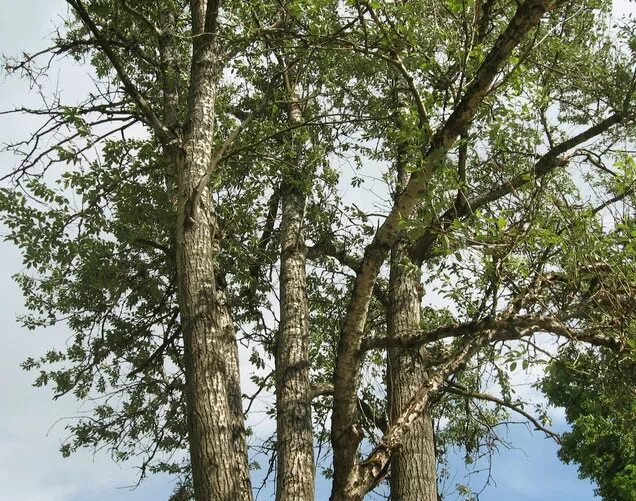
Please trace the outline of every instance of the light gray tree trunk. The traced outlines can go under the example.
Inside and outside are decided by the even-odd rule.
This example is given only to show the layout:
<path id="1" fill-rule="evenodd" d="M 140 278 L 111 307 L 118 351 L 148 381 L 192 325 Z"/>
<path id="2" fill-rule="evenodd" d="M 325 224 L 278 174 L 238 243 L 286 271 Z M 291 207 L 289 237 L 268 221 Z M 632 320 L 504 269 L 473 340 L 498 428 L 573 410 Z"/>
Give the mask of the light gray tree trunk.
<path id="1" fill-rule="evenodd" d="M 233 323 L 224 294 L 215 277 L 215 261 L 219 243 L 214 232 L 217 226 L 213 203 L 208 188 L 200 189 L 212 157 L 214 117 L 218 65 L 215 35 L 216 14 L 206 2 L 193 2 L 193 32 L 194 36 L 190 89 L 188 100 L 188 118 L 183 131 L 181 145 L 172 149 L 172 159 L 177 175 L 177 209 L 176 244 L 178 296 L 184 341 L 184 358 L 191 464 L 196 501 L 228 500 L 252 500 L 248 470 L 238 371 L 238 357 Z"/>
<path id="2" fill-rule="evenodd" d="M 158 76 L 163 90 L 163 108 L 159 114 L 136 87 L 116 53 L 82 1 L 66 0 L 111 63 L 126 92 L 162 144 L 166 163 L 166 187 L 169 194 L 173 193 L 172 177 L 176 174 L 176 192 L 172 198 L 176 205 L 175 241 L 177 292 L 184 346 L 185 393 L 192 474 L 196 501 L 228 500 L 251 500 L 238 371 L 238 357 L 233 324 L 224 293 L 218 286 L 215 276 L 215 257 L 218 252 L 218 243 L 215 238 L 216 218 L 207 183 L 213 147 L 216 82 L 220 71 L 216 34 L 220 0 L 191 0 L 189 5 L 192 22 L 192 55 L 185 124 L 179 123 L 179 76 L 175 69 L 176 53 L 168 30 L 163 32 L 160 42 Z M 175 18 L 167 10 L 162 10 L 159 21 L 163 27 L 170 26 Z"/>
<path id="3" fill-rule="evenodd" d="M 178 295 L 184 341 L 184 360 L 191 460 L 196 501 L 243 499 L 252 499 L 245 452 L 242 413 L 236 413 L 241 404 L 238 383 L 238 367 L 234 328 L 225 300 L 224 292 L 218 288 L 214 273 L 216 245 L 213 229 L 215 225 L 213 209 L 207 189 L 200 200 L 199 216 L 193 224 L 186 223 L 187 204 L 182 202 L 190 198 L 201 174 L 200 166 L 208 163 L 186 158 L 182 165 L 177 167 L 180 206 L 177 227 L 177 272 L 179 288 Z"/>
<path id="4" fill-rule="evenodd" d="M 331 433 L 333 452 L 334 478 L 331 497 L 331 501 L 347 501 L 360 499 L 375 483 L 384 470 L 384 463 L 392 454 L 394 449 L 385 444 L 391 442 L 398 448 L 398 442 L 414 422 L 406 416 L 402 425 L 390 431 L 386 441 L 370 460 L 360 463 L 356 461 L 360 442 L 363 437 L 358 424 L 357 392 L 360 380 L 361 349 L 368 309 L 377 277 L 385 260 L 400 234 L 400 221 L 411 217 L 419 201 L 428 188 L 431 180 L 459 136 L 465 133 L 494 80 L 517 46 L 531 29 L 537 26 L 541 18 L 546 12 L 554 9 L 560 3 L 553 0 L 526 0 L 517 9 L 511 20 L 479 67 L 450 116 L 434 133 L 422 157 L 421 167 L 416 171 L 395 201 L 389 213 L 377 230 L 371 243 L 366 246 L 362 261 L 356 271 L 356 276 L 339 339 L 334 374 L 334 396 Z M 412 416 L 417 417 L 421 406 L 414 403 Z M 422 388 L 422 397 L 431 392 L 433 388 Z M 471 352 L 467 345 L 465 353 Z"/>
<path id="5" fill-rule="evenodd" d="M 209 193 L 205 191 L 200 201 L 199 216 L 193 224 L 186 223 L 188 207 L 184 201 L 189 199 L 201 175 L 201 165 L 207 165 L 195 154 L 177 166 L 180 207 L 177 225 L 177 257 L 178 295 L 184 341 L 184 360 L 191 460 L 196 501 L 243 499 L 251 499 L 247 470 L 246 457 L 238 458 L 235 441 L 243 438 L 243 431 L 231 410 L 230 397 L 235 402 L 236 395 L 231 395 L 230 390 L 238 369 L 234 330 L 224 299 L 223 291 L 218 289 L 214 274 L 215 246 L 213 230 L 215 221 Z"/>
<path id="6" fill-rule="evenodd" d="M 277 445 L 277 478 L 276 499 L 280 501 L 312 500 L 314 496 L 314 469 L 313 434 L 311 416 L 311 392 L 309 376 L 309 341 L 308 308 L 306 288 L 306 246 L 303 232 L 307 187 L 309 174 L 303 161 L 305 144 L 300 143 L 296 133 L 291 131 L 288 159 L 284 168 L 281 190 L 282 217 L 281 226 L 280 323 L 277 339 L 275 361 L 276 369 Z M 298 98 L 288 73 L 284 73 L 289 100 L 288 119 L 291 126 L 302 124 L 302 114 L 298 102 Z"/>

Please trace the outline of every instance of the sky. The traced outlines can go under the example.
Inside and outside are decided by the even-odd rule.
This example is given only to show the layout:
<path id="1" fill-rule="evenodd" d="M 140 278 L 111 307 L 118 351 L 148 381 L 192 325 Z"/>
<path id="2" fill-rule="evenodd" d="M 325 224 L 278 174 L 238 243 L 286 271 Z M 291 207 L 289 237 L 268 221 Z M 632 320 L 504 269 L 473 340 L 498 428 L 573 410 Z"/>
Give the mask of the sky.
<path id="1" fill-rule="evenodd" d="M 137 474 L 133 464 L 115 464 L 106 453 L 80 452 L 64 459 L 59 452 L 60 443 L 65 436 L 65 419 L 78 413 L 81 404 L 69 397 L 53 401 L 50 390 L 31 387 L 34 375 L 21 370 L 18 365 L 27 357 L 42 353 L 55 346 L 63 346 L 67 334 L 60 328 L 33 332 L 22 329 L 16 321 L 16 316 L 23 310 L 21 293 L 11 277 L 22 269 L 19 253 L 10 244 L 0 241 L 0 422 L 0 501 L 90 501 L 109 500 L 138 501 L 167 499 L 174 486 L 169 478 L 161 476 L 151 478 L 132 491 L 129 487 L 136 482 Z M 486 487 L 479 499 L 491 501 L 534 501 L 593 500 L 593 486 L 589 481 L 577 479 L 576 467 L 562 464 L 556 457 L 557 445 L 522 426 L 512 426 L 508 436 L 516 449 L 503 451 L 494 457 L 492 474 L 497 484 Z M 59 14 L 65 10 L 61 0 L 0 0 L 0 52 L 9 55 L 32 51 L 45 46 L 54 26 L 60 22 Z M 37 104 L 37 97 L 25 81 L 1 76 L 0 81 L 0 110 L 28 104 Z M 69 99 L 82 96 L 88 87 L 89 79 L 71 65 L 63 65 L 50 77 Z M 0 116 L 0 143 L 26 135 L 34 123 L 30 118 Z M 10 156 L 3 153 L 0 157 L 0 172 L 6 172 L 14 163 Z M 317 500 L 328 500 L 328 482 L 318 483 Z M 453 482 L 466 483 L 458 457 L 452 461 L 458 467 Z M 635 12 L 636 5 L 618 1 L 618 10 Z M 557 431 L 564 431 L 565 423 L 557 412 L 555 424 Z M 475 489 L 482 485 L 476 480 Z"/>

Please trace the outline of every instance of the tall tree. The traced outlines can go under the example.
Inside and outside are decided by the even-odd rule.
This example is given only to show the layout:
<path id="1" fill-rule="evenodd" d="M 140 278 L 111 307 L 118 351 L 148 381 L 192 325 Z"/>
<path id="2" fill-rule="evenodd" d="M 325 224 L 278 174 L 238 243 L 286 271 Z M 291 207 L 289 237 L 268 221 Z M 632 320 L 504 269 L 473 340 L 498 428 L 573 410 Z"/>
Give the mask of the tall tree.
<path id="1" fill-rule="evenodd" d="M 183 478 L 174 499 L 252 499 L 248 464 L 258 457 L 248 451 L 244 416 L 263 393 L 275 395 L 276 435 L 251 450 L 266 451 L 275 467 L 277 499 L 313 498 L 316 462 L 325 462 L 334 500 L 359 500 L 390 476 L 391 498 L 436 500 L 436 456 L 458 443 L 472 462 L 483 440 L 493 444 L 495 427 L 513 411 L 553 438 L 542 414 L 531 413 L 515 397 L 511 373 L 538 370 L 547 357 L 559 357 L 560 343 L 577 347 L 582 343 L 631 356 L 636 278 L 634 250 L 626 236 L 633 232 L 633 160 L 635 72 L 630 24 L 615 29 L 608 24 L 609 1 L 339 2 L 334 0 L 242 3 L 69 0 L 69 21 L 46 54 L 69 55 L 92 65 L 96 88 L 85 100 L 68 107 L 55 98 L 41 109 L 17 109 L 45 119 L 30 139 L 13 145 L 20 162 L 9 174 L 16 186 L 1 191 L 0 204 L 11 240 L 21 248 L 28 271 L 19 278 L 32 314 L 23 320 L 29 328 L 65 321 L 75 336 L 68 349 L 25 361 L 26 369 L 41 369 L 37 384 L 53 383 L 58 395 L 101 396 L 90 417 L 75 424 L 65 454 L 80 446 L 109 446 L 120 460 L 141 454 L 143 471 L 169 471 Z M 252 395 L 243 395 L 238 340 L 250 350 Z M 37 81 L 37 55 L 6 63 Z M 369 179 L 382 186 L 380 206 L 375 208 L 360 195 Z M 377 387 L 388 381 L 388 399 Z"/>
<path id="2" fill-rule="evenodd" d="M 277 500 L 313 499 L 315 478 L 313 433 L 311 414 L 311 398 L 309 352 L 309 312 L 306 287 L 306 274 L 305 209 L 312 184 L 312 166 L 308 148 L 308 133 L 302 130 L 304 112 L 301 99 L 302 71 L 299 67 L 298 55 L 285 51 L 276 55 L 280 66 L 286 105 L 287 120 L 290 129 L 282 171 L 280 190 L 281 215 L 280 234 L 280 318 L 275 357 L 276 371 L 277 449 Z M 304 101 L 306 104 L 308 96 L 306 91 Z"/>
<path id="3" fill-rule="evenodd" d="M 617 356 L 604 350 L 589 350 L 582 352 L 570 347 L 564 355 L 553 362 L 546 377 L 542 382 L 543 389 L 554 404 L 564 407 L 568 421 L 572 426 L 572 430 L 564 434 L 559 455 L 564 461 L 579 463 L 579 476 L 593 479 L 598 486 L 595 492 L 605 500 L 634 500 L 636 480 L 636 443 L 632 425 L 635 411 L 634 364 L 633 357 Z M 599 358 L 605 358 L 603 365 L 598 363 Z"/>

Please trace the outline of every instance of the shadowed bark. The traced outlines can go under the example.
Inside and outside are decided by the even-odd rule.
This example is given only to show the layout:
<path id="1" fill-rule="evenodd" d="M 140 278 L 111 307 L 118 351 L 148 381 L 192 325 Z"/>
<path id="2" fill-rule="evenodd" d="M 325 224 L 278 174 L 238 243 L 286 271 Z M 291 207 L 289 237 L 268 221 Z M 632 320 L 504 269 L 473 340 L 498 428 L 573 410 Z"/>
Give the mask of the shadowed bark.
<path id="1" fill-rule="evenodd" d="M 432 423 L 428 409 L 425 409 L 404 439 L 402 447 L 391 459 L 391 469 L 390 482 L 392 501 L 437 501 L 437 480 L 435 447 Z M 409 242 L 399 241 L 394 247 L 391 258 L 391 270 L 389 286 L 389 306 L 387 318 L 387 333 L 389 338 L 398 338 L 420 327 L 421 290 L 420 271 L 416 266 L 409 266 L 410 262 L 405 261 Z M 416 349 L 391 348 L 389 352 L 389 360 L 387 373 L 389 394 L 390 426 L 398 419 L 417 390 L 425 385 L 427 380 L 427 353 L 425 348 Z"/>
<path id="2" fill-rule="evenodd" d="M 429 412 L 425 410 L 406 436 L 402 447 L 391 459 L 390 489 L 391 501 L 437 501 L 437 481 L 434 438 Z M 410 262 L 408 254 L 410 241 L 403 233 L 391 249 L 387 312 L 387 339 L 399 339 L 420 326 L 422 291 L 420 267 Z M 417 390 L 425 385 L 428 378 L 427 367 L 427 351 L 425 347 L 411 349 L 398 346 L 388 350 L 387 382 L 389 425 L 393 425 L 402 413 Z M 395 161 L 396 180 L 396 199 L 408 183 L 410 176 L 408 143 L 402 140 L 397 143 Z M 394 107 L 394 122 L 398 130 L 404 127 L 404 117 L 408 112 L 405 99 L 399 89 L 399 80 L 393 86 L 391 99 Z"/>

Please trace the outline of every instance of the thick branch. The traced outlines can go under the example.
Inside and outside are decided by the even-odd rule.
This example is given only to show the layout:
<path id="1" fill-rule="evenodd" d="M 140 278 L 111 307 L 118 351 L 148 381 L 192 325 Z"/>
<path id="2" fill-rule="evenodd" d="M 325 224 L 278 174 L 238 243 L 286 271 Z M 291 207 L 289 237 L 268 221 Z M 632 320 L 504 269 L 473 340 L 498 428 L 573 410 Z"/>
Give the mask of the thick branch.
<path id="1" fill-rule="evenodd" d="M 623 117 L 622 113 L 616 113 L 597 124 L 589 128 L 577 135 L 557 145 L 539 159 L 530 171 L 517 176 L 492 190 L 473 199 L 469 204 L 473 210 L 479 208 L 508 194 L 528 183 L 529 179 L 542 177 L 549 173 L 559 166 L 564 165 L 564 161 L 559 159 L 559 156 L 579 145 L 602 134 L 621 121 Z"/>
<path id="2" fill-rule="evenodd" d="M 622 113 L 614 113 L 610 117 L 552 148 L 539 159 L 530 170 L 518 175 L 486 192 L 475 196 L 466 201 L 462 198 L 462 203 L 457 203 L 434 222 L 430 224 L 427 230 L 413 245 L 411 251 L 411 256 L 415 263 L 421 264 L 432 256 L 431 252 L 439 234 L 448 229 L 454 219 L 468 217 L 478 209 L 507 195 L 539 178 L 543 177 L 560 167 L 567 165 L 567 161 L 560 156 L 579 145 L 602 134 L 621 121 L 624 117 Z"/>
<path id="3" fill-rule="evenodd" d="M 464 364 L 489 338 L 488 334 L 482 338 L 472 338 L 458 343 L 453 354 L 445 364 L 439 367 L 434 376 L 430 378 L 426 384 L 417 391 L 403 412 L 367 459 L 355 465 L 351 474 L 345 490 L 345 499 L 361 500 L 365 494 L 381 481 L 387 472 L 389 463 L 394 453 L 401 447 L 404 437 L 412 427 L 414 423 L 428 407 L 435 396 L 444 389 L 444 382 L 446 378 Z"/>
<path id="4" fill-rule="evenodd" d="M 576 341 L 588 343 L 592 345 L 605 347 L 621 353 L 626 349 L 625 344 L 618 339 L 597 332 L 601 329 L 577 329 L 569 327 L 557 318 L 531 315 L 518 315 L 495 319 L 488 319 L 472 322 L 448 324 L 429 331 L 419 331 L 399 337 L 379 337 L 366 339 L 362 345 L 362 352 L 374 349 L 401 348 L 414 349 L 443 339 L 465 337 L 473 337 L 487 331 L 495 332 L 490 338 L 494 341 L 506 341 L 520 339 L 541 332 L 549 333 Z"/>
<path id="5" fill-rule="evenodd" d="M 352 426 L 357 417 L 356 392 L 359 376 L 360 348 L 369 305 L 376 278 L 385 259 L 399 232 L 401 220 L 410 217 L 417 202 L 426 190 L 429 182 L 458 136 L 466 131 L 476 112 L 477 108 L 488 91 L 497 74 L 506 63 L 515 48 L 530 30 L 537 26 L 543 14 L 556 6 L 554 1 L 528 0 L 519 7 L 507 28 L 500 36 L 480 67 L 460 102 L 445 124 L 435 133 L 428 148 L 424 153 L 422 169 L 414 173 L 405 189 L 397 199 L 391 211 L 366 250 L 358 271 L 347 315 L 339 342 L 334 379 L 335 388 L 332 433 L 335 477 L 332 498 L 340 500 L 351 471 L 360 439 Z"/>

